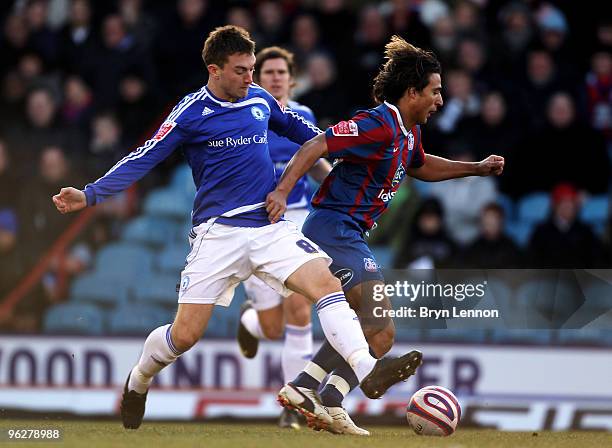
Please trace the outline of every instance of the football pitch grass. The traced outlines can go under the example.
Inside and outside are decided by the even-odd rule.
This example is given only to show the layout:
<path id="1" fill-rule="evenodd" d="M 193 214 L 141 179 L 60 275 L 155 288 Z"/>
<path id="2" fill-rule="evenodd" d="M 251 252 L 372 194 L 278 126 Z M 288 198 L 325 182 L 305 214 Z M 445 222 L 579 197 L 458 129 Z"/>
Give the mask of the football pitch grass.
<path id="1" fill-rule="evenodd" d="M 306 428 L 297 431 L 280 429 L 272 424 L 261 424 L 241 423 L 222 424 L 214 422 L 182 423 L 145 422 L 139 430 L 133 431 L 124 430 L 119 421 L 17 420 L 5 420 L 0 423 L 2 434 L 0 446 L 30 447 L 52 446 L 88 448 L 108 447 L 179 448 L 193 447 L 230 448 L 285 448 L 290 447 L 311 448 L 359 448 L 442 447 L 457 448 L 480 447 L 502 448 L 533 447 L 603 447 L 612 446 L 612 433 L 600 432 L 502 432 L 494 430 L 459 429 L 454 435 L 445 438 L 423 437 L 415 435 L 407 426 L 368 426 L 372 433 L 371 437 L 346 436 L 315 432 Z M 62 441 L 28 441 L 8 442 L 6 434 L 8 429 L 45 428 L 62 429 Z"/>

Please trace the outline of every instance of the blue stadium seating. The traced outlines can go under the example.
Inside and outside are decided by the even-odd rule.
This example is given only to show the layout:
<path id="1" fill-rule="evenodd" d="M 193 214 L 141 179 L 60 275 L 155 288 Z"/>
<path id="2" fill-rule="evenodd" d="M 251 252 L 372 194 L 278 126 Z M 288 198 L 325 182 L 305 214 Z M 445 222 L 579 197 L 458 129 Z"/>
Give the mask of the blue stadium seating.
<path id="1" fill-rule="evenodd" d="M 594 329 L 588 329 L 583 328 L 579 329 L 567 329 L 559 330 L 557 333 L 558 342 L 565 345 L 582 345 L 605 346 L 612 345 L 612 330 Z"/>
<path id="2" fill-rule="evenodd" d="M 112 312 L 110 316 L 109 327 L 110 333 L 114 335 L 140 335 L 145 336 L 154 329 L 173 320 L 173 314 L 162 308 L 152 305 L 144 307 L 136 304 L 124 306 Z"/>
<path id="3" fill-rule="evenodd" d="M 176 310 L 177 306 L 177 297 L 176 286 L 180 279 L 179 274 L 159 274 L 157 273 L 138 282 L 132 288 L 134 301 L 139 302 L 139 306 L 158 305 L 170 310 Z"/>
<path id="4" fill-rule="evenodd" d="M 496 203 L 497 203 L 504 209 L 505 217 L 506 221 L 514 221 L 516 217 L 516 209 L 514 201 L 509 196 L 502 194 L 498 194 L 496 199 Z"/>
<path id="5" fill-rule="evenodd" d="M 150 246 L 155 248 L 163 246 L 168 240 L 169 236 L 172 237 L 180 226 L 177 222 L 157 216 L 156 217 L 144 215 L 133 219 L 126 226 L 122 233 L 122 239 L 131 243 L 139 243 Z"/>
<path id="6" fill-rule="evenodd" d="M 432 183 L 430 182 L 421 181 L 416 179 L 412 179 L 411 187 L 418 192 L 421 197 L 424 198 L 429 196 Z"/>
<path id="7" fill-rule="evenodd" d="M 174 171 L 171 178 L 170 187 L 184 196 L 184 198 L 192 202 L 196 194 L 196 190 L 191 169 L 188 164 L 184 163 L 177 167 Z"/>
<path id="8" fill-rule="evenodd" d="M 561 281 L 543 280 L 538 280 L 525 283 L 518 290 L 516 294 L 516 298 L 518 305 L 524 309 L 526 313 L 526 323 L 527 327 L 537 329 L 558 328 L 564 323 L 567 318 L 573 314 L 580 304 L 581 299 L 575 291 L 567 284 Z"/>
<path id="9" fill-rule="evenodd" d="M 183 221 L 176 230 L 174 237 L 174 241 L 180 243 L 184 244 L 188 244 L 189 239 L 188 238 L 190 232 L 193 227 L 191 220 L 190 219 L 187 221 Z"/>
<path id="10" fill-rule="evenodd" d="M 534 229 L 535 224 L 531 222 L 521 221 L 510 221 L 506 223 L 506 228 L 505 230 L 509 237 L 519 246 L 525 248 L 528 244 Z"/>
<path id="11" fill-rule="evenodd" d="M 123 278 L 130 279 L 135 282 L 143 275 L 147 275 L 151 272 L 153 263 L 153 252 L 144 246 L 121 242 L 109 244 L 100 250 L 96 255 L 95 270 L 103 275 L 110 275 Z"/>
<path id="12" fill-rule="evenodd" d="M 70 297 L 72 302 L 76 303 L 97 305 L 98 306 L 107 309 L 119 307 L 126 303 L 128 299 L 128 288 L 129 282 L 123 277 L 117 277 L 100 272 L 94 272 L 79 276 L 72 284 L 70 290 Z"/>
<path id="13" fill-rule="evenodd" d="M 593 226 L 600 226 L 605 225 L 609 215 L 609 197 L 606 195 L 600 195 L 596 196 L 593 196 L 586 200 L 581 209 L 580 216 L 583 221 Z"/>
<path id="14" fill-rule="evenodd" d="M 386 246 L 369 246 L 372 252 L 378 265 L 383 269 L 392 269 L 393 254 L 394 255 L 393 251 L 390 247 Z"/>
<path id="15" fill-rule="evenodd" d="M 518 201 L 518 220 L 521 222 L 526 222 L 535 224 L 545 220 L 548 216 L 550 212 L 550 197 L 548 193 L 542 192 L 537 192 L 526 195 Z"/>
<path id="16" fill-rule="evenodd" d="M 48 309 L 44 318 L 43 328 L 43 332 L 49 334 L 82 335 L 102 335 L 104 330 L 104 313 L 93 305 L 85 304 L 64 303 L 55 305 Z"/>
<path id="17" fill-rule="evenodd" d="M 171 188 L 159 188 L 149 193 L 146 198 L 144 204 L 144 210 L 147 215 L 156 216 L 160 216 L 179 220 L 183 220 L 190 215 L 193 204 L 180 192 L 176 191 Z"/>
<path id="18" fill-rule="evenodd" d="M 164 247 L 161 252 L 158 253 L 155 259 L 155 267 L 160 272 L 171 274 L 177 274 L 181 272 L 185 265 L 185 261 L 190 249 L 186 243 L 181 244 L 170 244 Z"/>

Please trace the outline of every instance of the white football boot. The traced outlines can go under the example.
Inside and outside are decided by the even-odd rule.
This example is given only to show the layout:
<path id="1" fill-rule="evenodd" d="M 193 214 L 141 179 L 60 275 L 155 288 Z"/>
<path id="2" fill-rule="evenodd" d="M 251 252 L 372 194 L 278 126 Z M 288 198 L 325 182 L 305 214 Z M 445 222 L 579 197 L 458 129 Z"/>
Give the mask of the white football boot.
<path id="1" fill-rule="evenodd" d="M 370 432 L 357 426 L 343 407 L 324 407 L 332 418 L 333 422 L 330 427 L 329 431 L 339 434 L 345 434 L 365 436 L 369 436 Z"/>
<path id="2" fill-rule="evenodd" d="M 318 394 L 314 390 L 293 385 L 292 383 L 288 383 L 278 392 L 277 400 L 283 407 L 297 411 L 306 417 L 308 426 L 316 430 L 326 430 L 334 432 L 330 427 L 333 423 L 332 417 L 328 414 L 326 409 L 321 403 Z"/>

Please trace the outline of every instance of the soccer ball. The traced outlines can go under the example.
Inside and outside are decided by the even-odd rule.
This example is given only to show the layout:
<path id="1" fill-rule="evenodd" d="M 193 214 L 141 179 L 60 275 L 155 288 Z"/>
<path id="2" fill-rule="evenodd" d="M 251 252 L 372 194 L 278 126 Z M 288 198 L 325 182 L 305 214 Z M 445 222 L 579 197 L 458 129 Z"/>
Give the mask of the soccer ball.
<path id="1" fill-rule="evenodd" d="M 407 419 L 409 424 L 417 434 L 421 435 L 438 436 L 448 436 L 454 433 L 461 416 L 461 408 L 457 399 L 451 391 L 441 386 L 427 386 L 415 392 L 410 401 L 407 408 Z"/>

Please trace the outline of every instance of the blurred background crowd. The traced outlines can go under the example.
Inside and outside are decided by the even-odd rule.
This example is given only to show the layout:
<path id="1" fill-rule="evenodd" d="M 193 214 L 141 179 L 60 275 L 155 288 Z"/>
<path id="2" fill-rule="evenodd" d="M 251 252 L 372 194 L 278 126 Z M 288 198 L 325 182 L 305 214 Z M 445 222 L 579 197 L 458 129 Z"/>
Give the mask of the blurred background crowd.
<path id="1" fill-rule="evenodd" d="M 9 296 L 78 217 L 57 214 L 50 199 L 63 185 L 85 186 L 147 138 L 181 96 L 206 84 L 207 73 L 201 58 L 202 42 L 215 26 L 234 23 L 249 30 L 259 49 L 277 44 L 294 51 L 299 70 L 293 98 L 313 109 L 321 129 L 372 105 L 370 83 L 383 61 L 384 44 L 396 33 L 418 46 L 435 51 L 443 65 L 444 106 L 423 129 L 425 152 L 461 160 L 479 160 L 494 152 L 506 158 L 506 171 L 501 178 L 466 178 L 435 184 L 407 181 L 371 238 L 385 267 L 561 268 L 611 267 L 612 263 L 608 206 L 612 149 L 612 18 L 599 11 L 605 3 L 550 0 L 389 0 L 385 1 L 311 0 L 216 1 L 212 0 L 18 0 L 0 2 L 0 300 Z M 186 230 L 190 203 L 180 210 L 166 185 L 193 195 L 181 156 L 178 152 L 125 194 L 99 207 L 76 238 L 70 238 L 66 249 L 54 252 L 8 312 L 0 316 L 2 331 L 31 332 L 42 328 L 45 310 L 75 293 L 74 283 L 103 264 L 102 252 L 129 234 L 140 238 L 152 261 L 140 264 L 159 270 L 174 252 L 179 260 L 167 273 L 176 280 L 186 253 Z M 127 253 L 116 252 L 106 258 L 130 260 Z M 176 232 L 175 251 L 164 252 Z M 166 199 L 175 210 L 158 210 Z M 126 276 L 142 275 L 127 268 L 121 268 Z M 156 214 L 162 217 L 153 225 L 146 218 Z M 159 222 L 176 224 L 171 232 Z"/>

